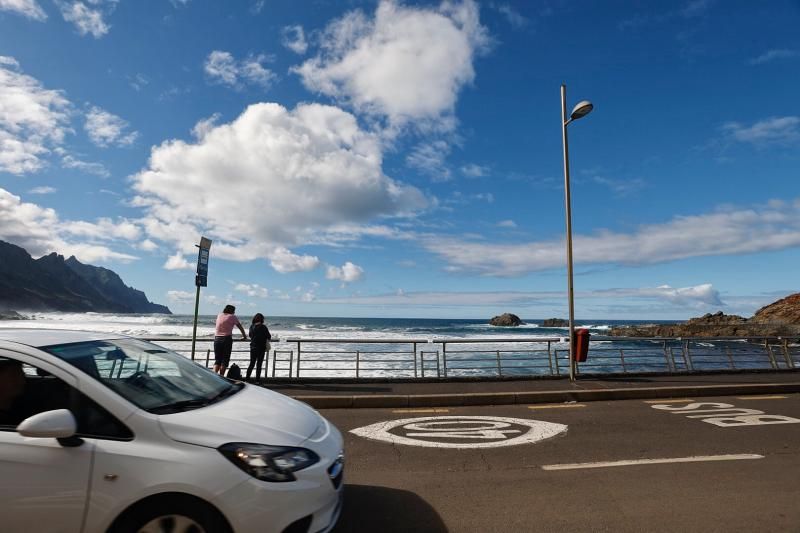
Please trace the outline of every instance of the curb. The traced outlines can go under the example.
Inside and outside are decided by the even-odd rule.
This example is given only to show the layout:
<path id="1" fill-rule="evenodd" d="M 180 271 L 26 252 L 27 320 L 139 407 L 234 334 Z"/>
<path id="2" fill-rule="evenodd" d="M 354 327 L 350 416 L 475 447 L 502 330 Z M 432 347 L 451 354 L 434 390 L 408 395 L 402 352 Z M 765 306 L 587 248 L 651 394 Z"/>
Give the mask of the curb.
<path id="1" fill-rule="evenodd" d="M 800 382 L 787 383 L 713 385 L 638 388 L 558 390 L 554 391 L 523 392 L 435 394 L 413 395 L 335 395 L 291 396 L 295 399 L 304 402 L 317 409 L 360 408 L 433 407 L 472 406 L 526 404 L 625 400 L 671 398 L 686 398 L 694 396 L 723 396 L 757 394 L 800 393 Z"/>

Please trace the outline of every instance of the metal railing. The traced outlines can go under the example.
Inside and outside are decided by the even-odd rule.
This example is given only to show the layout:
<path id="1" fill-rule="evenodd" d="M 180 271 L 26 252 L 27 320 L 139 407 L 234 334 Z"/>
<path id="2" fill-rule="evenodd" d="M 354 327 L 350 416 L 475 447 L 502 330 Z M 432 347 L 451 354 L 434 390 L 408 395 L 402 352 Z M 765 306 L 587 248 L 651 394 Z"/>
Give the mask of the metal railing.
<path id="1" fill-rule="evenodd" d="M 568 344 L 563 337 L 457 338 L 373 338 L 369 339 L 323 338 L 293 338 L 273 339 L 259 377 L 301 379 L 308 378 L 369 378 L 402 379 L 426 378 L 566 376 L 568 372 Z M 790 370 L 800 369 L 800 338 L 765 337 L 665 338 L 591 337 L 588 361 L 577 364 L 580 374 L 689 373 L 703 371 Z M 153 341 L 189 357 L 190 339 L 171 337 L 147 337 Z M 195 361 L 207 367 L 213 365 L 213 339 L 198 339 Z M 244 374 L 249 362 L 249 348 L 245 341 L 235 340 L 231 361 L 239 366 Z"/>

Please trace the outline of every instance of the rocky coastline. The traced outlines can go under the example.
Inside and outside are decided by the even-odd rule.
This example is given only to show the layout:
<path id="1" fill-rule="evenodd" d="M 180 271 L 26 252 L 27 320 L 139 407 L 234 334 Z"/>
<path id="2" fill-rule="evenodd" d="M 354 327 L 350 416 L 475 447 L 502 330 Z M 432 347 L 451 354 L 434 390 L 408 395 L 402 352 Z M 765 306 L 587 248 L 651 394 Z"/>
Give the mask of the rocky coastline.
<path id="1" fill-rule="evenodd" d="M 720 311 L 713 314 L 709 313 L 701 317 L 693 318 L 682 324 L 651 324 L 614 327 L 607 333 L 611 336 L 640 337 L 751 337 L 800 336 L 800 293 L 796 293 L 759 309 L 752 317 L 747 318 L 736 315 L 727 315 Z"/>

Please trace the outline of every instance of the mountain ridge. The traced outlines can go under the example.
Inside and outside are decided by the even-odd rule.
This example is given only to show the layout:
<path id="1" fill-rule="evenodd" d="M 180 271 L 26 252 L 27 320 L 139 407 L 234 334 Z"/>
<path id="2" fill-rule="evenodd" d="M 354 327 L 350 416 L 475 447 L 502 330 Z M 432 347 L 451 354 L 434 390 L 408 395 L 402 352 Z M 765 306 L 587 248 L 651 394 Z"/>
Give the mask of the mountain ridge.
<path id="1" fill-rule="evenodd" d="M 126 285 L 116 273 L 109 269 L 81 263 L 74 255 L 66 259 L 56 252 L 34 259 L 24 248 L 0 240 L 0 308 L 18 311 L 40 311 L 44 310 L 78 312 L 151 313 L 171 314 L 170 308 L 149 301 L 144 292 Z"/>

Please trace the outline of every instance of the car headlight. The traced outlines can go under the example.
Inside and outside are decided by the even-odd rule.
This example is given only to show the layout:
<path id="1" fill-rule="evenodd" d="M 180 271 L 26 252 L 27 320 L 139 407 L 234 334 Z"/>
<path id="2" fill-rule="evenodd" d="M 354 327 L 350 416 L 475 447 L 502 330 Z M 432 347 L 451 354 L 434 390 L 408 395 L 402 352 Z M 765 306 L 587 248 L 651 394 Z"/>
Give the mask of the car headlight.
<path id="1" fill-rule="evenodd" d="M 285 482 L 297 480 L 293 473 L 306 468 L 320 461 L 319 456 L 312 451 L 304 448 L 273 446 L 258 444 L 233 442 L 224 445 L 217 449 L 235 465 L 257 479 L 270 482 Z"/>

